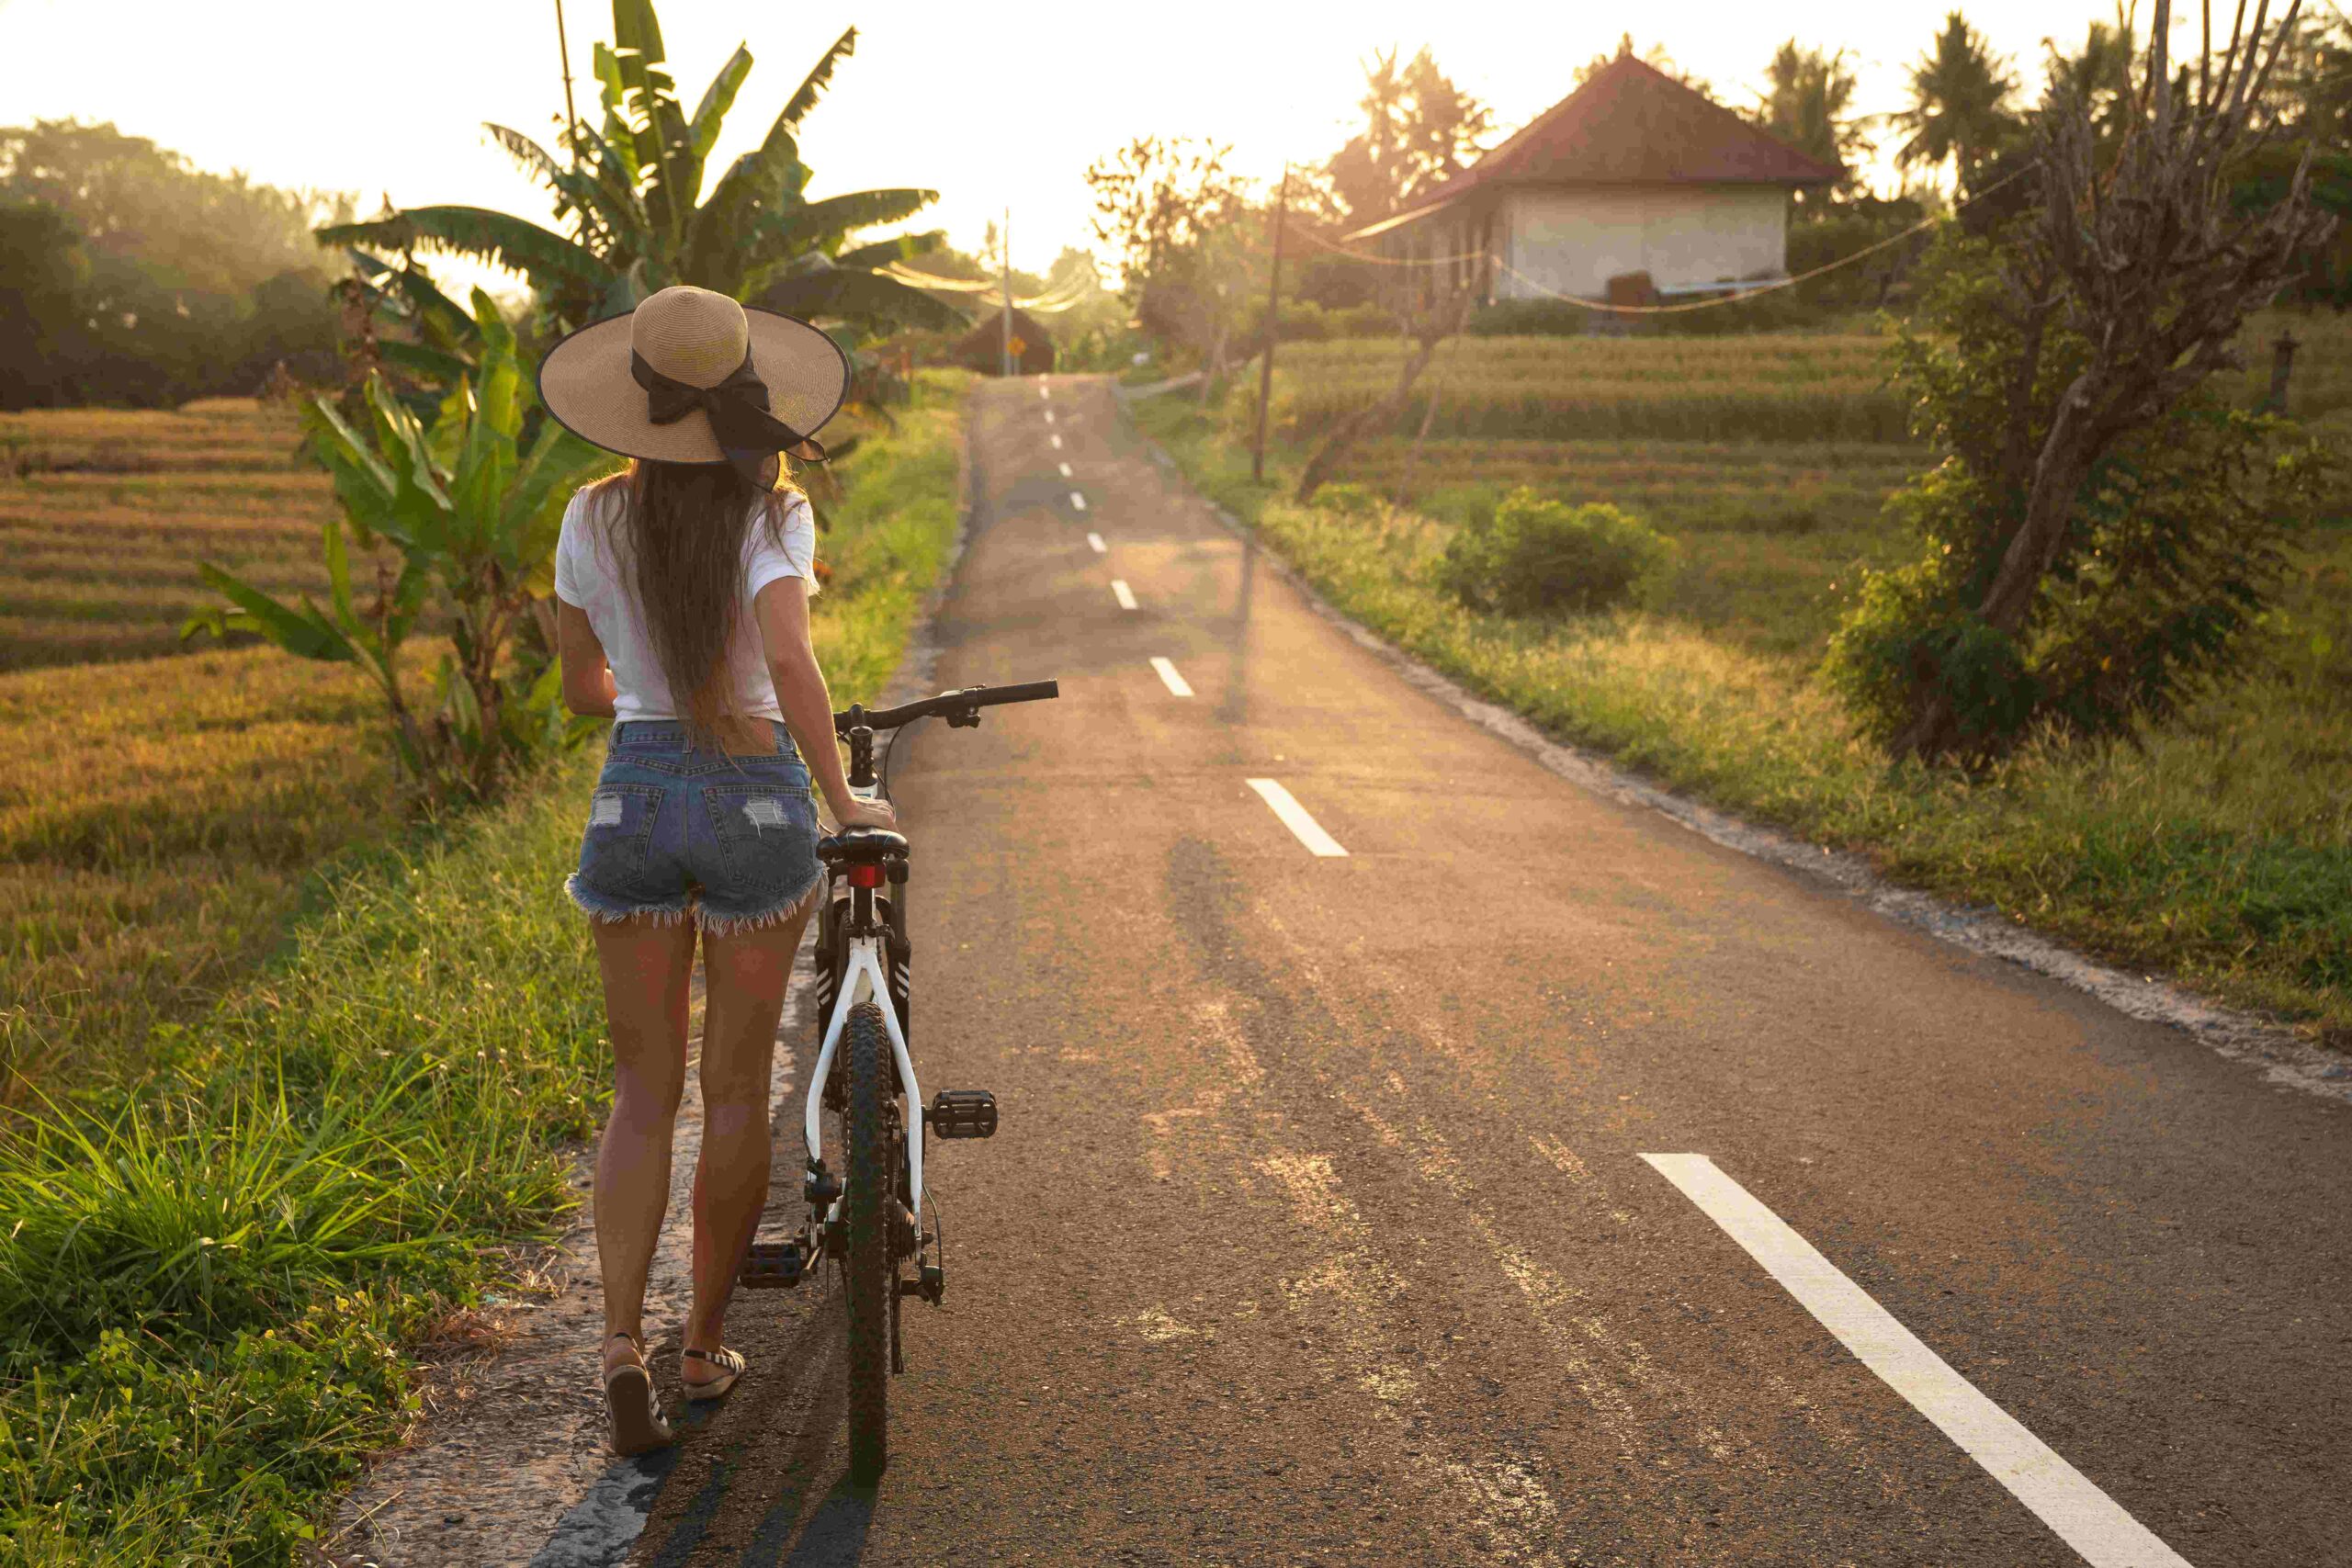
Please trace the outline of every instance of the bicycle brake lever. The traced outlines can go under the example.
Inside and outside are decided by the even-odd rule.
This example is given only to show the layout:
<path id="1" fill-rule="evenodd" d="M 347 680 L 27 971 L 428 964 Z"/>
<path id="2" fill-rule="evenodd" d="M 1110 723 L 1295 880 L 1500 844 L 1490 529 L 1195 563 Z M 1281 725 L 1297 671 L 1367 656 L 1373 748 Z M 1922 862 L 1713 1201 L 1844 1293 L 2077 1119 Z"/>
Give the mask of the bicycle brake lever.
<path id="1" fill-rule="evenodd" d="M 981 714 L 978 705 L 950 712 L 943 716 L 949 728 L 978 728 L 981 721 Z"/>

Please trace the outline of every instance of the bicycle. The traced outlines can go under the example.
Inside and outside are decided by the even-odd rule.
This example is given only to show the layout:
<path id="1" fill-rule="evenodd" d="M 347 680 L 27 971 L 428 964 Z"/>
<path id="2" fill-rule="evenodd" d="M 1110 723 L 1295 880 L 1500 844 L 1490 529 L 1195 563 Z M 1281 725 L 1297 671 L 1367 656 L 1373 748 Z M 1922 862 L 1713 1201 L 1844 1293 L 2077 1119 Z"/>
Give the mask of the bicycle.
<path id="1" fill-rule="evenodd" d="M 820 840 L 817 848 L 829 882 L 820 905 L 816 965 L 819 1055 L 810 1076 L 804 1113 L 806 1225 L 790 1240 L 753 1244 L 738 1278 L 749 1289 L 796 1287 L 823 1257 L 835 1258 L 844 1292 L 847 1321 L 851 1473 L 857 1484 L 872 1484 L 887 1465 L 888 1378 L 904 1371 L 899 1305 L 910 1295 L 937 1306 L 944 1295 L 944 1241 L 934 1201 L 926 1206 L 923 1175 L 925 1142 L 992 1137 L 999 1111 L 989 1090 L 942 1090 L 924 1107 L 909 1046 L 911 948 L 907 934 L 908 840 L 894 830 L 855 827 Z M 858 704 L 834 716 L 836 733 L 850 743 L 848 783 L 860 798 L 888 800 L 889 762 L 899 735 L 922 717 L 942 716 L 951 728 L 978 727 L 982 707 L 1057 698 L 1057 682 L 964 688 L 890 709 L 869 712 Z M 827 1111 L 840 1122 L 844 1167 L 837 1173 L 825 1163 L 820 1121 Z M 892 732 L 876 772 L 874 736 Z M 909 1107 L 921 1107 L 921 1128 L 910 1139 Z"/>

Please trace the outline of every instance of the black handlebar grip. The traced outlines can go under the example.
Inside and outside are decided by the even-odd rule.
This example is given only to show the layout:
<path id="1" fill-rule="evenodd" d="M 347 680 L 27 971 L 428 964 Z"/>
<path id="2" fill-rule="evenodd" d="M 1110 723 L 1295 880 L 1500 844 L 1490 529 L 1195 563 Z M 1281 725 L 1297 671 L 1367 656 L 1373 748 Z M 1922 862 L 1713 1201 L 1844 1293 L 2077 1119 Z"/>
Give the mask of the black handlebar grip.
<path id="1" fill-rule="evenodd" d="M 1004 686 L 985 688 L 968 693 L 966 700 L 972 705 L 992 705 L 1058 698 L 1058 681 L 1048 680 Z"/>

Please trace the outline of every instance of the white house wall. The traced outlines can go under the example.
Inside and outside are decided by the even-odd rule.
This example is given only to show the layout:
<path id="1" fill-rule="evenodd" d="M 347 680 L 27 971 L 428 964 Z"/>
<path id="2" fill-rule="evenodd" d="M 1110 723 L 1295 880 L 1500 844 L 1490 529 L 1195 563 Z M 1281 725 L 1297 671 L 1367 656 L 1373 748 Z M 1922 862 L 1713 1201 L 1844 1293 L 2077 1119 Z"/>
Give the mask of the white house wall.
<path id="1" fill-rule="evenodd" d="M 1497 298 L 1533 297 L 1544 290 L 1584 298 L 1600 298 L 1611 276 L 1645 271 L 1660 288 L 1779 275 L 1785 271 L 1787 193 L 1779 186 L 1678 186 L 1516 189 L 1504 193 L 1498 225 L 1498 244 L 1510 271 L 1500 271 L 1494 283 Z"/>

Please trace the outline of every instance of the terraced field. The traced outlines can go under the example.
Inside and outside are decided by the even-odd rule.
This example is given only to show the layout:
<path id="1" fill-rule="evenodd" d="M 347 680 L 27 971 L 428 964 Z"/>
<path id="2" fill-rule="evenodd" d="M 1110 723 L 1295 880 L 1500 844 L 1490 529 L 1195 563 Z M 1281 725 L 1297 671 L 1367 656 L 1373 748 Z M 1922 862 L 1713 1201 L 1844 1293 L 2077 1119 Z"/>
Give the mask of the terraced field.
<path id="1" fill-rule="evenodd" d="M 1391 431 L 1351 452 L 1341 477 L 1446 518 L 1465 491 L 1526 485 L 1575 501 L 1605 501 L 1629 510 L 1680 542 L 1683 564 L 1662 608 L 1756 652 L 1817 656 L 1862 569 L 1905 560 L 1913 546 L 1882 516 L 1884 501 L 1926 462 L 1925 449 L 1903 432 L 1899 399 L 1885 378 L 1886 338 L 1865 335 L 1758 334 L 1711 339 L 1580 338 L 1461 339 L 1444 347 L 1423 382 L 1439 400 L 1428 439 L 1414 441 L 1425 403 L 1417 400 Z M 2267 311 L 2246 333 L 2246 367 L 2222 382 L 2223 395 L 2250 407 L 2267 393 L 2271 344 L 2285 331 L 2298 341 L 2289 412 L 2352 443 L 2352 319 L 2330 313 Z M 1337 417 L 1391 388 L 1401 351 L 1394 342 L 1351 341 L 1284 346 L 1277 364 L 1277 430 L 1301 448 Z M 1250 416 L 1244 387 L 1226 416 L 1228 432 Z"/>
<path id="2" fill-rule="evenodd" d="M 189 613 L 218 602 L 195 570 L 198 559 L 211 560 L 274 592 L 325 591 L 318 531 L 334 506 L 328 478 L 298 458 L 299 425 L 291 410 L 243 400 L 212 400 L 173 412 L 103 410 L 48 411 L 0 416 L 0 671 L 153 657 L 178 649 L 177 627 Z"/>
<path id="3" fill-rule="evenodd" d="M 291 659 L 271 647 L 250 648 L 0 674 L 0 723 L 12 760 L 0 777 L 0 924 L 7 952 L 0 966 L 0 1085 L 20 1073 L 39 1081 L 60 1061 L 102 1072 L 153 1022 L 186 1014 L 268 950 L 310 870 L 331 852 L 389 827 L 377 809 L 394 784 L 388 750 L 373 735 L 379 699 L 356 670 Z"/>
<path id="4" fill-rule="evenodd" d="M 1442 345 L 1392 434 L 1418 431 L 1434 394 L 1430 434 L 1510 443 L 1639 439 L 1903 445 L 1910 441 L 1905 400 L 1888 378 L 1887 337 L 1869 333 L 1758 333 L 1701 338 L 1639 336 L 1460 337 Z M 1361 339 L 1286 344 L 1278 355 L 1272 407 L 1276 430 L 1285 438 L 1309 440 L 1393 388 L 1406 348 L 1397 339 Z M 2223 380 L 2224 394 L 2249 407 L 2267 391 L 2273 342 L 2285 331 L 2298 342 L 2288 411 L 2305 419 L 2352 408 L 2352 321 L 2337 313 L 2275 310 L 2257 316 L 2245 333 L 2246 367 Z M 1253 386 L 1233 400 L 1239 418 L 1254 417 Z"/>

